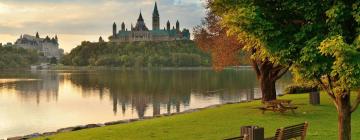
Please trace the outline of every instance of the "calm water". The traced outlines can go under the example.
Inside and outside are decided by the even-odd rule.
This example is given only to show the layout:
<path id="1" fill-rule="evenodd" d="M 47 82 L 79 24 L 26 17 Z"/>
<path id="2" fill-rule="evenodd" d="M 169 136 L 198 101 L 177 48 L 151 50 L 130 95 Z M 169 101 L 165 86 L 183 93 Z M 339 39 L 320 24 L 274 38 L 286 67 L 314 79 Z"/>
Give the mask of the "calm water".
<path id="1" fill-rule="evenodd" d="M 92 123 L 102 123 L 110 121 L 148 116 L 167 113 L 179 112 L 190 109 L 204 107 L 215 104 L 244 101 L 260 97 L 258 86 L 254 72 L 250 69 L 246 69 L 238 70 L 228 70 L 224 72 L 218 73 L 208 70 L 141 70 L 137 71 L 131 70 L 108 70 L 86 71 L 21 71 L 1 72 L 0 77 L 0 138 L 12 136 L 23 135 L 38 132 L 54 131 L 59 128 Z M 277 89 L 280 93 L 286 85 L 290 82 L 290 78 L 283 78 L 277 84 Z"/>

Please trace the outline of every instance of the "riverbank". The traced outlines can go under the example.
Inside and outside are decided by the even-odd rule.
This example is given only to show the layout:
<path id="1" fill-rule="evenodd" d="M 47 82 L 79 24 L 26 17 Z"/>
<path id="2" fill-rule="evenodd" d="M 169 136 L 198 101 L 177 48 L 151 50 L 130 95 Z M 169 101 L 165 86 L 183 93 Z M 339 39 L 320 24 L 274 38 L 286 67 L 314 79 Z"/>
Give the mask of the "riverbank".
<path id="1" fill-rule="evenodd" d="M 122 67 L 104 66 L 73 66 L 57 65 L 53 65 L 49 67 L 49 70 L 214 70 L 212 69 L 214 68 L 205 66 L 191 67 Z M 244 65 L 242 66 L 237 66 L 225 68 L 227 70 L 252 69 L 252 67 L 250 66 Z"/>
<path id="2" fill-rule="evenodd" d="M 284 99 L 291 99 L 295 105 L 299 106 L 295 115 L 289 112 L 283 115 L 278 113 L 268 112 L 262 114 L 256 107 L 261 105 L 260 101 L 225 105 L 219 107 L 206 109 L 196 112 L 165 117 L 161 117 L 149 120 L 139 121 L 131 123 L 121 124 L 77 131 L 57 134 L 52 136 L 37 138 L 40 139 L 76 139 L 80 140 L 95 139 L 107 139 L 111 140 L 116 139 L 142 140 L 147 139 L 173 139 L 178 140 L 187 139 L 202 139 L 206 140 L 213 139 L 222 139 L 239 135 L 239 128 L 244 125 L 258 125 L 264 127 L 266 136 L 274 135 L 275 129 L 282 127 L 303 122 L 305 121 L 309 122 L 309 130 L 307 134 L 307 138 L 313 140 L 319 140 L 326 138 L 330 140 L 337 139 L 337 117 L 335 108 L 325 94 L 321 94 L 321 105 L 317 106 L 308 105 L 308 94 L 301 94 L 299 95 L 287 95 L 279 98 Z M 353 114 L 352 125 L 352 130 L 353 138 L 360 137 L 360 112 L 358 111 Z"/>

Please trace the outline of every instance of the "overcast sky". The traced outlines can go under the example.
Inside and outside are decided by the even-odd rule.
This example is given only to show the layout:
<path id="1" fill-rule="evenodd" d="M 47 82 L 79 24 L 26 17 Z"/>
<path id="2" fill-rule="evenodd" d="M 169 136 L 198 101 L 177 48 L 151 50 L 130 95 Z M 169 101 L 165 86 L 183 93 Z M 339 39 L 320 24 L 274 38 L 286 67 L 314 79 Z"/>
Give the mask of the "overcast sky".
<path id="1" fill-rule="evenodd" d="M 119 26 L 121 22 L 125 22 L 127 28 L 130 28 L 131 23 L 135 24 L 141 10 L 147 26 L 150 30 L 152 26 L 151 18 L 155 0 L 0 0 L 0 43 L 13 42 L 22 34 L 29 34 L 33 35 L 38 31 L 41 37 L 48 35 L 52 37 L 57 34 L 60 41 L 60 47 L 67 52 L 78 45 L 84 40 L 95 41 L 102 35 L 104 39 L 112 34 L 112 25 L 115 21 Z M 199 24 L 205 13 L 202 0 L 157 0 L 160 14 L 161 29 L 165 26 L 166 21 L 169 20 L 173 26 L 178 19 L 182 28 L 187 28 L 191 30 L 195 26 Z"/>

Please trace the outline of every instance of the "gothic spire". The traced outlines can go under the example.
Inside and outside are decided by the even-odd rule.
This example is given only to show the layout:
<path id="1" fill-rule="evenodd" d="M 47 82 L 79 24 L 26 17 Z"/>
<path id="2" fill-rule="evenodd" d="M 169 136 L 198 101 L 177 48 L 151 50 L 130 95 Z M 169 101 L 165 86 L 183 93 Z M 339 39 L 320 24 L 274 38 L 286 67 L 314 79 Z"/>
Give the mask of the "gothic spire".
<path id="1" fill-rule="evenodd" d="M 171 26 L 169 19 L 167 22 L 167 30 L 169 31 L 170 30 L 170 26 Z"/>
<path id="2" fill-rule="evenodd" d="M 159 12 L 157 6 L 157 2 L 155 2 L 155 4 L 153 12 L 153 17 L 155 17 L 159 16 Z"/>
<path id="3" fill-rule="evenodd" d="M 138 20 L 139 21 L 144 21 L 144 19 L 143 19 L 141 10 L 140 9 L 140 14 Z"/>
<path id="4" fill-rule="evenodd" d="M 178 20 L 177 19 L 176 26 L 176 30 L 179 31 L 180 31 L 180 24 Z"/>
<path id="5" fill-rule="evenodd" d="M 121 30 L 124 31 L 125 31 L 125 23 L 123 21 L 121 25 Z"/>
<path id="6" fill-rule="evenodd" d="M 113 24 L 113 37 L 116 38 L 117 36 L 117 26 L 115 22 Z"/>

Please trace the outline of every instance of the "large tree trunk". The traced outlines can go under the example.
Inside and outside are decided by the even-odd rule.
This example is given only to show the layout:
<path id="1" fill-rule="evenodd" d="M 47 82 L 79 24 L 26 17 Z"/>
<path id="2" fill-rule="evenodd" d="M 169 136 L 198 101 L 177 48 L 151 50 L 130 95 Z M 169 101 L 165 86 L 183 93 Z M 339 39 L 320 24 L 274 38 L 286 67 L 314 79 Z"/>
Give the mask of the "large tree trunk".
<path id="1" fill-rule="evenodd" d="M 252 60 L 252 65 L 256 73 L 257 77 L 257 78 L 259 81 L 262 94 L 262 100 L 263 102 L 266 101 L 276 100 L 277 96 L 276 91 L 276 81 L 279 79 L 288 71 L 289 67 L 282 66 L 280 65 L 276 65 L 271 62 L 267 60 L 257 62 L 256 60 Z"/>
<path id="2" fill-rule="evenodd" d="M 260 78 L 260 86 L 262 94 L 262 101 L 267 101 L 276 100 L 277 95 L 276 94 L 276 90 L 275 85 L 276 81 L 273 80 L 267 77 L 270 77 L 267 75 L 262 75 Z"/>
<path id="3" fill-rule="evenodd" d="M 350 97 L 350 93 L 343 93 L 342 96 L 336 97 L 337 106 L 338 116 L 338 130 L 339 136 L 338 134 L 339 140 L 351 140 L 351 108 Z"/>

